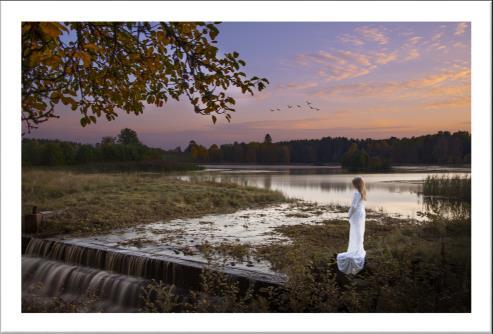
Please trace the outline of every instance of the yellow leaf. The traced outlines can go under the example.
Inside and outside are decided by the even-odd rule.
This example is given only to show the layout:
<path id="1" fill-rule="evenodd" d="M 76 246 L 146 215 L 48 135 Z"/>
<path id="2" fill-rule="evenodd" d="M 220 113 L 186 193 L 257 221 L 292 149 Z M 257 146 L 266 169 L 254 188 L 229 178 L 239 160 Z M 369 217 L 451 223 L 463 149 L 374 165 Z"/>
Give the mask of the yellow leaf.
<path id="1" fill-rule="evenodd" d="M 64 25 L 58 22 L 53 22 L 53 26 L 54 24 L 59 30 L 67 32 L 68 30 Z"/>
<path id="2" fill-rule="evenodd" d="M 61 30 L 57 25 L 57 24 L 49 22 L 41 22 L 39 26 L 40 26 L 41 31 L 45 34 L 53 38 L 59 38 L 57 37 L 61 34 Z"/>
<path id="3" fill-rule="evenodd" d="M 163 42 L 165 38 L 165 35 L 163 31 L 158 31 L 156 34 L 157 40 L 161 42 Z"/>
<path id="4" fill-rule="evenodd" d="M 39 63 L 41 60 L 43 56 L 42 52 L 37 51 L 33 51 L 31 54 L 30 59 L 30 63 L 31 65 L 35 65 Z"/>
<path id="5" fill-rule="evenodd" d="M 26 33 L 31 30 L 32 26 L 32 24 L 28 22 L 23 22 L 22 25 L 22 33 Z"/>
<path id="6" fill-rule="evenodd" d="M 59 65 L 61 60 L 60 57 L 56 56 L 49 57 L 51 58 L 46 59 L 45 63 L 50 66 L 55 67 Z"/>
<path id="7" fill-rule="evenodd" d="M 87 52 L 81 51 L 80 53 L 79 51 L 79 56 L 82 60 L 84 64 L 85 67 L 89 67 L 91 64 L 91 57 Z"/>
<path id="8" fill-rule="evenodd" d="M 97 51 L 98 49 L 98 48 L 95 44 L 91 43 L 90 44 L 86 44 L 85 43 L 84 48 L 87 49 L 94 51 Z"/>
<path id="9" fill-rule="evenodd" d="M 53 99 L 59 99 L 61 96 L 60 92 L 56 91 L 55 91 L 51 93 L 50 98 Z"/>
<path id="10" fill-rule="evenodd" d="M 73 99 L 71 97 L 63 96 L 63 95 L 60 97 L 63 104 L 66 105 L 71 104 L 73 106 L 77 104 L 77 102 Z"/>

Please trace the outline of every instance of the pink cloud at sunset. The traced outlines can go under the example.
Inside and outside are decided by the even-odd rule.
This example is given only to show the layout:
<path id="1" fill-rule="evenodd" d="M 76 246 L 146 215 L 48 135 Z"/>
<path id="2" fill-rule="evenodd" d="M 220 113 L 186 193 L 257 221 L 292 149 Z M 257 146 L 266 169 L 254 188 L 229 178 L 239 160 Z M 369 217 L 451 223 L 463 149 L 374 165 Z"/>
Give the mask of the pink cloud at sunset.
<path id="1" fill-rule="evenodd" d="M 253 96 L 244 95 L 238 90 L 228 90 L 229 94 L 237 100 L 236 109 L 230 124 L 221 118 L 215 126 L 209 118 L 196 115 L 186 102 L 171 102 L 162 108 L 148 107 L 141 116 L 120 114 L 116 121 L 109 122 L 101 118 L 97 124 L 81 128 L 79 122 L 80 115 L 61 106 L 56 110 L 61 119 L 48 121 L 27 137 L 52 138 L 95 143 L 103 136 L 114 135 L 125 126 L 137 131 L 147 145 L 170 148 L 184 146 L 192 139 L 207 145 L 241 141 L 261 140 L 266 133 L 270 133 L 275 141 L 304 138 L 319 138 L 325 136 L 371 137 L 378 138 L 393 136 L 400 137 L 431 133 L 442 130 L 470 130 L 471 89 L 470 50 L 470 26 L 468 22 L 386 23 L 230 23 L 220 24 L 219 47 L 222 52 L 237 51 L 247 63 L 246 74 L 268 77 L 270 84 L 266 90 Z M 306 101 L 313 103 L 319 110 L 307 108 Z M 304 108 L 288 108 L 287 105 L 302 105 Z"/>

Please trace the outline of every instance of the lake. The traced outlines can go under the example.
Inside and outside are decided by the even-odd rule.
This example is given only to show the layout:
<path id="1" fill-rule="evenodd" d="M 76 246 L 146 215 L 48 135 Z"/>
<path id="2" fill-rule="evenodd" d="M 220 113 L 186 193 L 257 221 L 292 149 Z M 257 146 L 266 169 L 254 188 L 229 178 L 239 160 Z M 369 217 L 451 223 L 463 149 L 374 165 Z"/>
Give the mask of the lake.
<path id="1" fill-rule="evenodd" d="M 368 199 L 365 207 L 376 210 L 381 210 L 388 214 L 404 218 L 419 219 L 419 213 L 427 210 L 421 193 L 423 180 L 430 175 L 464 176 L 470 174 L 470 167 L 416 166 L 405 166 L 395 167 L 391 173 L 367 173 L 363 174 L 347 173 L 337 166 L 298 166 L 228 165 L 203 165 L 206 169 L 191 175 L 180 176 L 181 179 L 187 180 L 194 178 L 219 182 L 228 182 L 280 191 L 288 197 L 324 204 L 337 204 L 349 206 L 354 189 L 352 188 L 351 181 L 355 176 L 362 176 L 367 183 Z"/>

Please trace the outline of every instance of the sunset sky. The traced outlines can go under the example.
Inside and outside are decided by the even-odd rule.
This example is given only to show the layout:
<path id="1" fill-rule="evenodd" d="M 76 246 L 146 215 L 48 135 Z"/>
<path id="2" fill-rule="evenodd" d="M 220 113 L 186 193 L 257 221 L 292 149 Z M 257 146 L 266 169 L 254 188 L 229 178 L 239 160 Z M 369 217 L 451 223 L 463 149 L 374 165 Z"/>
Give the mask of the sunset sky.
<path id="1" fill-rule="evenodd" d="M 269 132 L 275 141 L 333 136 L 385 138 L 392 136 L 401 137 L 432 133 L 441 130 L 470 130 L 470 26 L 466 23 L 438 23 L 223 23 L 219 25 L 219 47 L 222 52 L 237 51 L 247 63 L 246 74 L 269 78 L 270 84 L 267 89 L 253 97 L 241 95 L 239 91 L 229 91 L 237 101 L 237 108 L 229 125 L 223 117 L 213 126 L 210 117 L 196 115 L 188 102 L 171 102 L 162 109 L 147 106 L 145 113 L 138 116 L 121 113 L 117 120 L 109 122 L 102 118 L 95 124 L 82 129 L 79 122 L 80 114 L 60 106 L 56 110 L 61 117 L 43 124 L 26 137 L 60 139 L 95 144 L 104 136 L 115 135 L 124 127 L 134 128 L 145 145 L 167 148 L 185 147 L 191 139 L 205 145 L 239 142 L 260 141 Z M 310 110 L 306 106 L 307 99 L 320 110 Z M 288 109 L 287 105 L 305 105 Z M 278 108 L 282 111 L 268 111 Z"/>

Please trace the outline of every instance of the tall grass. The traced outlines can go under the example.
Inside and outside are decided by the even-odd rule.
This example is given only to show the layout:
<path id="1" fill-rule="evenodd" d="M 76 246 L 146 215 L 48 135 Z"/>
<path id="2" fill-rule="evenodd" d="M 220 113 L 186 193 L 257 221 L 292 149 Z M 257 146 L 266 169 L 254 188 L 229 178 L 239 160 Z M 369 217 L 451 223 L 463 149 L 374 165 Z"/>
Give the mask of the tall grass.
<path id="1" fill-rule="evenodd" d="M 471 202 L 471 176 L 455 176 L 451 177 L 447 176 L 441 176 L 433 175 L 426 178 L 423 185 L 423 194 L 426 196 L 441 196 L 453 199 L 461 200 Z"/>
<path id="2" fill-rule="evenodd" d="M 84 164 L 57 166 L 35 167 L 34 170 L 61 171 L 66 171 L 82 173 L 123 173 L 146 172 L 167 173 L 178 172 L 182 172 L 202 170 L 203 168 L 196 164 L 188 162 L 159 160 L 145 160 L 143 161 L 133 161 L 111 162 L 92 162 Z M 31 167 L 22 167 L 27 170 L 34 169 Z"/>
<path id="3" fill-rule="evenodd" d="M 228 183 L 220 183 L 201 181 L 183 181 L 163 174 L 147 175 L 132 173 L 79 173 L 55 170 L 48 171 L 35 168 L 22 171 L 22 209 L 24 214 L 30 212 L 34 205 L 41 211 L 53 211 L 53 214 L 46 218 L 43 231 L 50 234 L 83 233 L 99 233 L 108 232 L 114 229 L 134 226 L 139 224 L 179 218 L 196 217 L 208 214 L 232 212 L 243 208 L 261 206 L 286 201 L 281 193 L 264 189 L 245 187 Z"/>
<path id="4" fill-rule="evenodd" d="M 431 220 L 422 224 L 379 224 L 368 221 L 366 238 L 367 258 L 365 269 L 355 276 L 342 274 L 337 269 L 334 252 L 344 249 L 348 230 L 347 222 L 337 221 L 313 225 L 284 226 L 279 230 L 293 241 L 289 244 L 274 244 L 263 250 L 264 257 L 272 262 L 275 268 L 287 274 L 288 280 L 284 286 L 253 291 L 240 291 L 237 285 L 218 272 L 203 274 L 201 290 L 190 293 L 193 298 L 177 296 L 169 287 L 155 285 L 145 294 L 146 302 L 143 312 L 471 312 L 470 220 L 451 220 L 435 215 Z"/>

